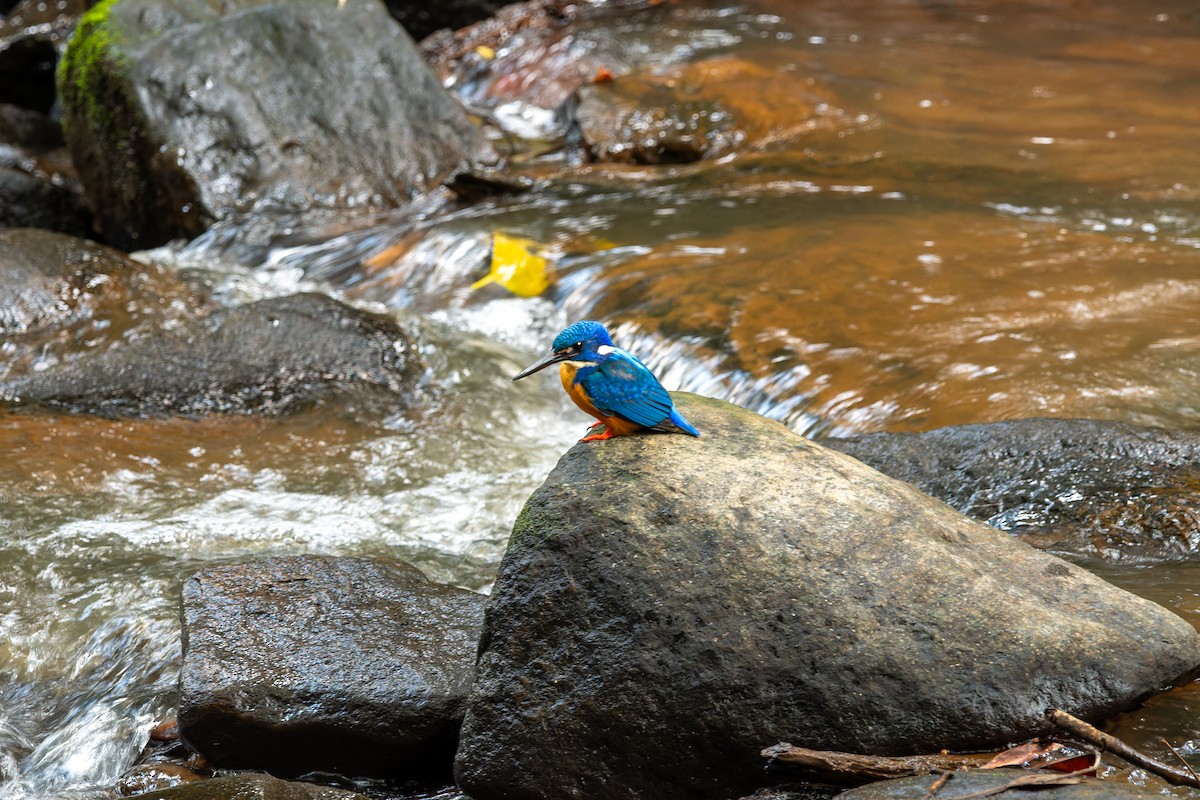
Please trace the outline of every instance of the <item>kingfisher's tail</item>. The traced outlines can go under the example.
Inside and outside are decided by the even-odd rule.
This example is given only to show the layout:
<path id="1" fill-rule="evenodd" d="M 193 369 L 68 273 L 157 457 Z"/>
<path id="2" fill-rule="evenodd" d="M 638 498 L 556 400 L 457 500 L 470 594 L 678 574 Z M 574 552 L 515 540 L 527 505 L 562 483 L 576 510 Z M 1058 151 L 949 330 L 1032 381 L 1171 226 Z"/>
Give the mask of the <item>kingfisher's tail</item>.
<path id="1" fill-rule="evenodd" d="M 668 420 L 680 431 L 696 437 L 701 435 L 699 431 L 679 413 L 676 409 L 672 408 Z"/>

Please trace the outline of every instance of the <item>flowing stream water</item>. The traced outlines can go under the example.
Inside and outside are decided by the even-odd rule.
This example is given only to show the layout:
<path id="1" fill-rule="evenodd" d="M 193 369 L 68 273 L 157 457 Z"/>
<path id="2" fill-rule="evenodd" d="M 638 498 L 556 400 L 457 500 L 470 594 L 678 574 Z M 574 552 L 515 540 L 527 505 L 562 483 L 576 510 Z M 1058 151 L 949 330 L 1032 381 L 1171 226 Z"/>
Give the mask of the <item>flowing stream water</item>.
<path id="1" fill-rule="evenodd" d="M 352 402 L 282 419 L 112 420 L 28 411 L 0 414 L 0 798 L 103 797 L 137 756 L 153 724 L 172 716 L 179 657 L 178 591 L 183 578 L 202 567 L 271 555 L 311 552 L 404 558 L 439 580 L 486 591 L 520 505 L 589 422 L 566 401 L 554 378 L 509 381 L 571 319 L 610 320 L 618 343 L 641 354 L 669 385 L 742 403 L 808 435 L 910 430 L 1032 416 L 1082 416 L 1194 429 L 1200 415 L 1200 147 L 1200 12 L 1189 2 L 762 0 L 741 4 L 704 0 L 594 21 L 579 32 L 578 49 L 683 91 L 709 74 L 749 134 L 716 158 L 686 165 L 574 165 L 552 155 L 524 160 L 519 169 L 545 182 L 538 189 L 446 213 L 436 208 L 249 259 L 221 251 L 215 238 L 140 256 L 205 280 L 229 303 L 313 288 L 395 314 L 420 331 L 432 389 L 430 403 L 416 411 L 381 413 Z M 1200 766 L 1200 689 L 1194 684 L 1165 693 L 1117 722 L 1118 735 L 1168 758 L 1161 736 Z M 1107 578 L 1200 623 L 1200 565 L 1191 560 L 1098 562 L 1068 553 Z M 555 267 L 555 285 L 540 299 L 515 298 L 497 287 L 469 288 L 486 271 L 490 238 L 496 232 L 536 241 Z"/>

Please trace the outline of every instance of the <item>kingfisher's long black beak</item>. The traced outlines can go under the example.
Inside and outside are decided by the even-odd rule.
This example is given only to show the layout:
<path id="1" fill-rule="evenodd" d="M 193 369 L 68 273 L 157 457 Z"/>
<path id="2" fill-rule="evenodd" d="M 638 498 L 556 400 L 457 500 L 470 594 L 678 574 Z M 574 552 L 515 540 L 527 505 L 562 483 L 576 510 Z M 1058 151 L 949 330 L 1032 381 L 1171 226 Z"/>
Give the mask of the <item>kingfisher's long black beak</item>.
<path id="1" fill-rule="evenodd" d="M 513 381 L 519 380 L 535 373 L 551 365 L 571 358 L 571 353 L 564 351 L 552 353 L 523 370 L 512 378 Z"/>

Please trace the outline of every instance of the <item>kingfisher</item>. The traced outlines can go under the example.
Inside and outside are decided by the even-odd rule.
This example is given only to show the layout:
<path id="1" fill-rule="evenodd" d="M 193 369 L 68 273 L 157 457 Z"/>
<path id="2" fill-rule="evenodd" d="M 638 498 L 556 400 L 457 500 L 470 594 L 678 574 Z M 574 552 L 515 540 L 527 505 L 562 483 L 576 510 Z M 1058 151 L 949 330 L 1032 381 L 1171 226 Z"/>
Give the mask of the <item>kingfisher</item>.
<path id="1" fill-rule="evenodd" d="M 514 382 L 556 363 L 560 364 L 560 377 L 567 394 L 579 408 L 599 420 L 588 431 L 604 425 L 604 433 L 586 435 L 580 442 L 600 440 L 647 431 L 677 432 L 699 437 L 699 431 L 677 411 L 669 394 L 646 366 L 632 354 L 615 346 L 606 328 L 599 322 L 584 320 L 573 324 L 559 333 L 553 341 L 550 354 L 514 376 Z"/>

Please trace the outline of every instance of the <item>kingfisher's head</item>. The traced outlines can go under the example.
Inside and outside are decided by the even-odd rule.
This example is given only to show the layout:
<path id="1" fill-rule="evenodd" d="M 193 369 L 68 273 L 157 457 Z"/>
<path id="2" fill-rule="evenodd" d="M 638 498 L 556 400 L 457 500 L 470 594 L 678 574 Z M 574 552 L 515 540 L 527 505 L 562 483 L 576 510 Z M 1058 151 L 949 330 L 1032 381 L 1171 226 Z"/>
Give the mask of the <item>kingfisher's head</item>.
<path id="1" fill-rule="evenodd" d="M 599 322 L 584 320 L 573 324 L 559 333 L 553 341 L 550 354 L 514 376 L 513 381 L 518 380 L 556 363 L 571 361 L 586 364 L 594 364 L 614 348 L 612 341 L 605 327 Z"/>

